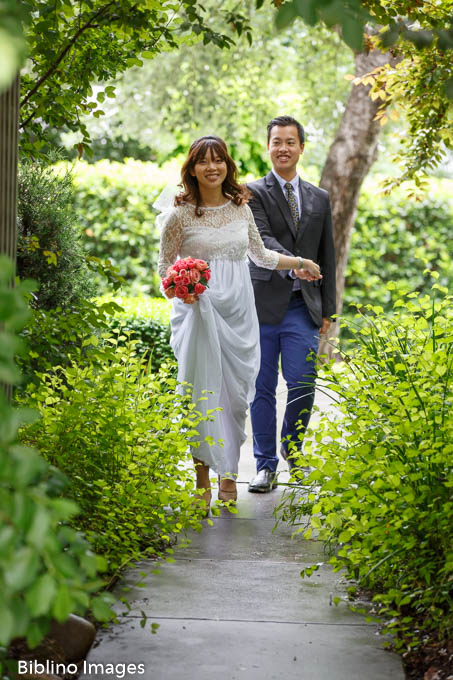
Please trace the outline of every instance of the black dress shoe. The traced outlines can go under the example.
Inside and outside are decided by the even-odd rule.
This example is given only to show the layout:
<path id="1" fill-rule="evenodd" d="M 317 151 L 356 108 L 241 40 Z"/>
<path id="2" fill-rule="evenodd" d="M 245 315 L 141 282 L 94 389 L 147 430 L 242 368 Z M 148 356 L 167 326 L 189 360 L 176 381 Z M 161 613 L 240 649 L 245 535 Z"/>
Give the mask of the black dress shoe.
<path id="1" fill-rule="evenodd" d="M 249 484 L 248 489 L 249 492 L 264 493 L 270 492 L 275 488 L 277 483 L 276 478 L 276 473 L 271 471 L 267 469 L 263 469 L 253 478 Z"/>
<path id="2" fill-rule="evenodd" d="M 280 453 L 283 458 L 287 463 L 289 472 L 291 473 L 296 470 L 301 470 L 306 473 L 310 473 L 312 469 L 308 466 L 300 466 L 295 462 L 295 458 L 299 456 L 301 452 L 293 450 L 294 451 L 288 452 L 286 451 L 283 446 L 281 446 Z"/>
<path id="3" fill-rule="evenodd" d="M 283 446 L 281 446 L 280 453 L 283 459 L 287 462 L 289 471 L 290 472 L 296 467 L 297 467 L 294 461 L 293 455 L 294 455 L 292 451 L 291 454 L 285 450 Z"/>

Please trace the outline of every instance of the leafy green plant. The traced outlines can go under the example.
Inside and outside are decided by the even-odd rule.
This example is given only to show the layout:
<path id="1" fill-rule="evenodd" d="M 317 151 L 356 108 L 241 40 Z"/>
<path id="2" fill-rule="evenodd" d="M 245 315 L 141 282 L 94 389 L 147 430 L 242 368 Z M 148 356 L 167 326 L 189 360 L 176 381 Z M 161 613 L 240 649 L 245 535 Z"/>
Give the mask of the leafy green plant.
<path id="1" fill-rule="evenodd" d="M 137 350 L 140 355 L 145 355 L 151 361 L 151 368 L 154 372 L 161 366 L 163 362 L 167 362 L 168 366 L 175 365 L 175 358 L 170 345 L 171 330 L 169 324 L 162 323 L 154 320 L 141 317 L 128 317 L 123 315 L 110 318 L 109 326 L 112 331 L 119 331 L 137 342 Z"/>
<path id="2" fill-rule="evenodd" d="M 101 333 L 108 330 L 111 317 L 120 308 L 113 301 L 102 303 L 81 300 L 77 306 L 69 305 L 48 310 L 38 309 L 32 309 L 32 315 L 21 332 L 21 337 L 26 340 L 26 349 L 18 358 L 18 363 L 24 376 L 24 381 L 19 387 L 19 392 L 23 391 L 29 382 L 39 382 L 39 375 L 58 365 L 67 366 L 75 355 L 81 365 L 89 361 L 94 362 L 96 358 L 96 351 L 93 347 L 83 346 L 84 340 L 89 337 L 99 338 Z"/>
<path id="3" fill-rule="evenodd" d="M 171 331 L 169 321 L 171 303 L 163 298 L 151 298 L 147 296 L 140 296 L 134 297 L 105 295 L 97 300 L 105 305 L 111 301 L 120 306 L 118 311 L 109 318 L 109 326 L 111 330 L 124 332 L 132 339 L 136 340 L 136 351 L 151 360 L 151 367 L 153 371 L 157 371 L 164 361 L 170 365 L 176 361 L 170 345 L 170 339 Z"/>
<path id="4" fill-rule="evenodd" d="M 75 502 L 64 497 L 66 478 L 42 459 L 34 449 L 23 446 L 18 437 L 18 426 L 31 423 L 37 417 L 30 410 L 13 408 L 8 402 L 0 385 L 0 593 L 0 674 L 7 673 L 6 648 L 15 637 L 24 637 L 30 647 L 36 646 L 48 631 L 51 619 L 64 621 L 72 612 L 82 614 L 90 607 L 98 620 L 110 619 L 110 608 L 113 598 L 107 593 L 96 594 L 104 584 L 98 573 L 106 569 L 106 561 L 94 553 L 83 535 L 71 528 L 68 523 L 73 521 L 79 510 Z M 14 362 L 14 355 L 22 348 L 17 333 L 29 313 L 22 288 L 10 289 L 8 285 L 13 270 L 11 264 L 5 257 L 0 257 L 0 379 L 4 384 L 15 385 L 21 379 Z"/>
<path id="5" fill-rule="evenodd" d="M 41 420 L 23 429 L 21 435 L 22 440 L 37 447 L 46 459 L 67 474 L 70 480 L 70 495 L 80 505 L 81 513 L 75 520 L 75 527 L 85 531 L 94 548 L 108 558 L 109 571 L 115 571 L 128 562 L 144 554 L 162 554 L 178 534 L 189 525 L 200 529 L 201 506 L 193 503 L 193 475 L 188 443 L 202 417 L 191 402 L 189 393 L 184 396 L 175 394 L 176 380 L 165 373 L 165 363 L 157 374 L 143 368 L 143 358 L 134 351 L 137 343 L 132 340 L 122 347 L 123 336 L 103 334 L 101 347 L 96 337 L 88 337 L 83 344 L 98 353 L 94 363 L 74 361 L 67 368 L 59 367 L 41 376 L 41 383 L 24 398 L 41 413 Z"/>
<path id="6" fill-rule="evenodd" d="M 72 174 L 67 171 L 58 173 L 55 168 L 47 165 L 42 161 L 31 162 L 27 161 L 20 166 L 18 177 L 18 245 L 17 270 L 21 279 L 32 278 L 38 282 L 38 288 L 31 303 L 37 308 L 48 309 L 71 304 L 93 297 L 95 289 L 92 275 L 87 265 L 77 224 L 77 219 L 73 206 L 73 193 Z"/>
<path id="7" fill-rule="evenodd" d="M 283 516 L 308 540 L 315 530 L 333 551 L 330 561 L 336 571 L 342 569 L 359 587 L 372 591 L 375 612 L 385 620 L 385 632 L 395 633 L 395 646 L 402 650 L 420 645 L 422 640 L 449 637 L 453 627 L 453 474 L 453 331 L 452 297 L 436 283 L 431 295 L 410 294 L 395 301 L 393 315 L 385 314 L 380 307 L 367 307 L 368 313 L 356 335 L 357 347 L 343 355 L 343 364 L 334 364 L 322 372 L 321 384 L 337 397 L 334 412 L 306 434 L 304 462 L 314 468 L 306 480 L 308 488 L 293 489 L 285 498 L 282 505 Z M 310 574 L 316 566 L 302 573 Z"/>

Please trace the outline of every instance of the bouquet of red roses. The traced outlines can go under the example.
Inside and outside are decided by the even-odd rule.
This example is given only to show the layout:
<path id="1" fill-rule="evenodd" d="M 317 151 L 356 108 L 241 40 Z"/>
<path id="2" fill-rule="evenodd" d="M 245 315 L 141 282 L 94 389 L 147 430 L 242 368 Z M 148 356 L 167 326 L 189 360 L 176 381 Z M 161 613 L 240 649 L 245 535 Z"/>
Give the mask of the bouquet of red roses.
<path id="1" fill-rule="evenodd" d="M 199 295 L 205 291 L 211 274 L 208 263 L 204 260 L 191 258 L 187 258 L 178 260 L 168 268 L 166 277 L 162 279 L 162 284 L 166 296 L 170 299 L 176 296 L 187 304 L 192 304 L 199 299 Z"/>

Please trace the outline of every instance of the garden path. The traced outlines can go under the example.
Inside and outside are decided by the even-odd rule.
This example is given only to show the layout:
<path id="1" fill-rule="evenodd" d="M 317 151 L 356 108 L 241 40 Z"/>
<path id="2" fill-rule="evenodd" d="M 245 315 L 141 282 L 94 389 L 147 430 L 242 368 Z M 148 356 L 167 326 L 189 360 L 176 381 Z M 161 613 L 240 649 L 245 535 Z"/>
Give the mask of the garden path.
<path id="1" fill-rule="evenodd" d="M 282 524 L 274 531 L 273 509 L 283 493 L 281 487 L 266 495 L 247 493 L 247 481 L 255 474 L 250 434 L 243 448 L 239 479 L 238 515 L 225 511 L 199 534 L 193 534 L 191 546 L 176 551 L 174 563 L 163 565 L 160 575 L 149 574 L 142 578 L 138 572 L 154 569 L 155 563 L 145 561 L 126 574 L 125 581 L 130 590 L 125 594 L 132 608 L 119 624 L 97 635 L 99 643 L 89 654 L 87 662 L 101 664 L 144 663 L 145 674 L 126 673 L 126 679 L 143 678 L 150 680 L 241 680 L 403 680 L 404 675 L 399 657 L 382 649 L 383 640 L 376 633 L 376 627 L 350 611 L 344 601 L 337 607 L 330 605 L 332 596 L 345 594 L 345 582 L 327 566 L 323 566 L 309 579 L 302 580 L 299 575 L 302 566 L 327 560 L 319 541 L 291 540 L 291 528 Z M 111 680 L 112 674 L 95 673 L 81 674 L 80 680 Z M 323 408 L 329 408 L 328 400 L 318 393 L 316 402 Z M 279 399 L 279 411 L 282 416 L 285 396 L 282 384 Z M 283 462 L 279 481 L 288 482 L 288 474 Z M 143 611 L 150 618 L 145 628 L 140 627 Z M 160 624 L 156 634 L 151 634 L 150 622 Z M 136 587 L 138 581 L 145 583 L 145 587 Z"/>

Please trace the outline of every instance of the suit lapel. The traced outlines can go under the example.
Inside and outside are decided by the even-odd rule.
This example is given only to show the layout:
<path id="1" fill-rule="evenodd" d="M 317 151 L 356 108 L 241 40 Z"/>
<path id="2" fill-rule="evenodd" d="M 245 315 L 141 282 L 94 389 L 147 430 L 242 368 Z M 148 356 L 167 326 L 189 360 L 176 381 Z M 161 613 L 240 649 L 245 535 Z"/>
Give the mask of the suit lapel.
<path id="1" fill-rule="evenodd" d="M 299 238 L 303 233 L 309 221 L 310 216 L 312 212 L 313 198 L 314 198 L 313 193 L 308 183 L 307 183 L 300 179 L 299 185 L 299 189 L 301 202 L 301 217 L 298 224 L 298 228 L 297 237 Z"/>
<path id="2" fill-rule="evenodd" d="M 296 231 L 289 205 L 277 180 L 273 173 L 270 171 L 266 177 L 266 183 L 269 193 L 277 204 L 293 236 L 296 237 Z"/>

